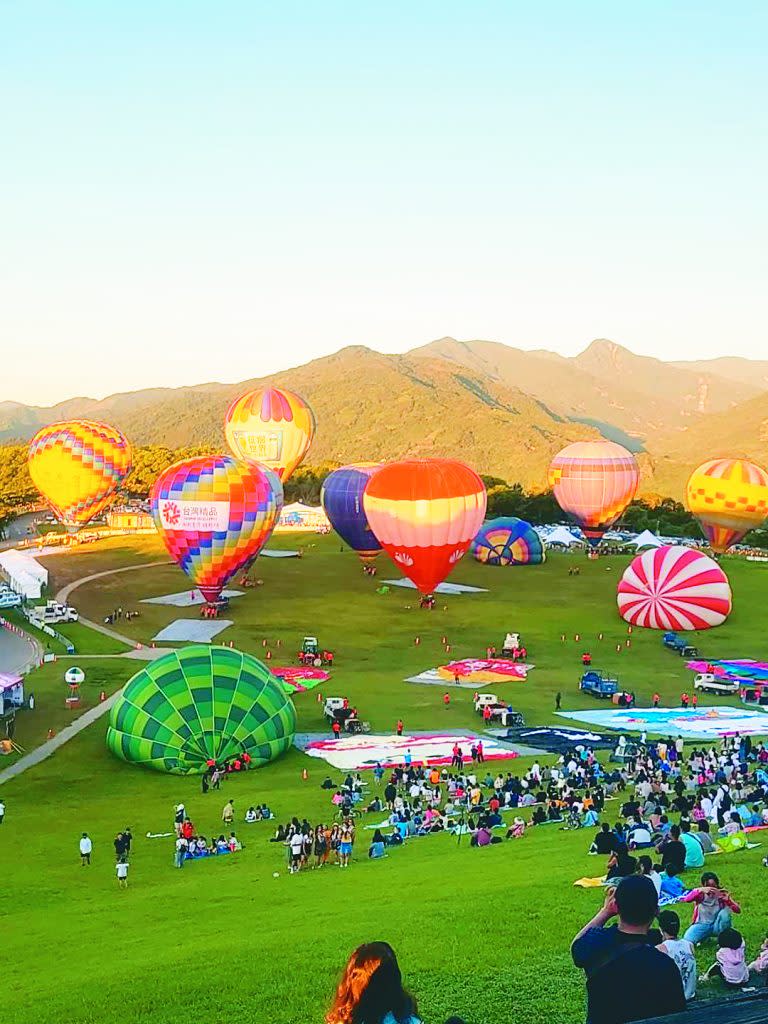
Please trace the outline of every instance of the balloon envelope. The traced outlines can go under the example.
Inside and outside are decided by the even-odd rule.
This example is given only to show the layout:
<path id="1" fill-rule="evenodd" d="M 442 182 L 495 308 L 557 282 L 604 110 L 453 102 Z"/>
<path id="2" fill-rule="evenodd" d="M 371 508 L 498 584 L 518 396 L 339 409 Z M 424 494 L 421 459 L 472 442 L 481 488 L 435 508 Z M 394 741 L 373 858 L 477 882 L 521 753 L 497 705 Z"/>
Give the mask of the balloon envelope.
<path id="1" fill-rule="evenodd" d="M 126 761 L 177 774 L 203 774 L 210 759 L 220 765 L 248 753 L 255 768 L 265 764 L 291 747 L 296 721 L 295 710 L 281 683 L 253 656 L 228 648 L 191 645 L 169 653 L 150 663 L 131 678 L 111 711 L 106 745 L 117 756 Z"/>
<path id="2" fill-rule="evenodd" d="M 235 458 L 259 463 L 276 472 L 281 481 L 287 480 L 305 457 L 315 433 L 315 417 L 310 407 L 301 397 L 290 391 L 273 387 L 257 389 L 242 395 L 232 403 L 225 417 L 225 431 L 227 443 Z"/>
<path id="3" fill-rule="evenodd" d="M 639 481 L 639 470 L 634 455 L 617 443 L 605 440 L 575 442 L 562 449 L 553 459 L 548 471 L 548 481 L 561 508 L 575 522 L 581 527 L 589 543 L 594 546 L 598 544 L 606 529 L 615 523 L 635 496 Z"/>
<path id="4" fill-rule="evenodd" d="M 539 564 L 545 561 L 544 547 L 541 539 L 530 523 L 515 517 L 498 517 L 484 523 L 473 540 L 471 551 L 476 560 L 489 565 L 510 565 Z"/>
<path id="5" fill-rule="evenodd" d="M 106 424 L 87 420 L 71 420 L 52 424 L 39 430 L 30 443 L 28 455 L 29 471 L 34 484 L 45 498 L 57 518 L 70 529 L 77 529 L 105 510 L 111 501 L 119 485 L 131 470 L 132 456 L 130 444 L 120 431 Z"/>
<path id="6" fill-rule="evenodd" d="M 484 518 L 486 507 L 486 489 L 480 477 L 471 469 L 459 461 L 444 459 L 413 459 L 385 465 L 372 476 L 365 489 L 363 503 L 368 520 L 382 547 L 422 594 L 431 594 L 448 575 L 466 551 Z"/>
<path id="7" fill-rule="evenodd" d="M 695 469 L 688 480 L 686 493 L 689 510 L 696 516 L 713 549 L 718 552 L 725 552 L 730 545 L 737 543 L 752 529 L 759 527 L 768 515 L 768 473 L 760 466 L 747 460 L 730 458 L 707 461 Z"/>
<path id="8" fill-rule="evenodd" d="M 731 589 L 726 575 L 715 561 L 701 552 L 680 545 L 665 545 L 636 556 L 624 572 L 618 586 L 617 603 L 621 616 L 632 625 L 669 630 L 701 630 L 722 624 L 730 613 L 732 605 Z"/>
<path id="9" fill-rule="evenodd" d="M 247 568 L 267 541 L 277 521 L 283 502 L 282 486 L 274 472 L 255 464 L 238 461 L 228 456 L 214 455 L 186 459 L 171 466 L 158 477 L 151 491 L 151 509 L 159 532 L 169 553 L 200 590 L 207 602 L 215 600 L 228 581 L 239 571 Z"/>
<path id="10" fill-rule="evenodd" d="M 327 476 L 321 489 L 321 504 L 332 526 L 342 539 L 364 560 L 375 558 L 382 548 L 372 531 L 363 506 L 363 493 L 370 478 L 381 466 L 377 463 L 362 463 L 343 467 L 334 471 Z"/>

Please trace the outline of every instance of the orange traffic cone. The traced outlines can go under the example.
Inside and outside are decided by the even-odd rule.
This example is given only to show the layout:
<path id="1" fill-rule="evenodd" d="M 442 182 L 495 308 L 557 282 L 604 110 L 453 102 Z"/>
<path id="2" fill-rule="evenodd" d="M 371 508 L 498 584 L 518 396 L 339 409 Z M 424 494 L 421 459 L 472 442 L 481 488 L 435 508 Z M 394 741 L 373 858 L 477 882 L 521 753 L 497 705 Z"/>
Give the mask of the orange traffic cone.
<path id="1" fill-rule="evenodd" d="M 272 656 L 272 654 L 270 650 L 269 649 L 266 653 L 266 660 L 271 660 Z"/>
<path id="2" fill-rule="evenodd" d="M 414 643 L 417 647 L 420 643 L 420 637 L 418 636 L 417 635 L 414 639 Z"/>

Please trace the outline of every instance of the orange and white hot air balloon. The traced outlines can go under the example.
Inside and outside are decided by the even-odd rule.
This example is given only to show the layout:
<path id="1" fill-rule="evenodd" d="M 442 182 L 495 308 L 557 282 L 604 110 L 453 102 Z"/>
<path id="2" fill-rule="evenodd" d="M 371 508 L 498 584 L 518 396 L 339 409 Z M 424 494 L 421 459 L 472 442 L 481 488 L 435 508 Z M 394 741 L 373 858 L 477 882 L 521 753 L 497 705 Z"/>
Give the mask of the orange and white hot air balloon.
<path id="1" fill-rule="evenodd" d="M 264 465 L 275 472 L 284 484 L 305 457 L 315 433 L 315 418 L 311 408 L 304 399 L 290 391 L 274 387 L 264 387 L 249 392 L 239 397 L 230 405 L 225 418 L 225 433 L 227 442 L 235 458 Z"/>
<path id="2" fill-rule="evenodd" d="M 639 481 L 639 470 L 634 455 L 617 443 L 606 440 L 576 442 L 565 447 L 553 459 L 548 472 L 548 482 L 561 509 L 581 527 L 590 545 L 595 546 L 599 543 L 606 529 L 616 522 L 635 496 Z"/>
<path id="3" fill-rule="evenodd" d="M 372 475 L 365 488 L 363 506 L 372 531 L 385 551 L 422 594 L 430 595 L 449 574 L 467 550 L 484 519 L 487 499 L 485 486 L 477 473 L 461 462 L 447 459 L 413 459 L 387 464 Z"/>
<path id="4" fill-rule="evenodd" d="M 747 532 L 760 526 L 768 515 L 768 473 L 760 466 L 744 459 L 722 458 L 707 461 L 695 469 L 688 480 L 686 491 L 688 508 L 697 518 L 713 549 L 721 553 L 744 537 Z"/>
<path id="5" fill-rule="evenodd" d="M 41 429 L 30 442 L 28 460 L 30 476 L 58 519 L 71 531 L 77 530 L 103 511 L 112 500 L 117 489 L 132 467 L 131 445 L 118 429 L 103 423 L 86 420 L 70 420 L 52 424 Z"/>

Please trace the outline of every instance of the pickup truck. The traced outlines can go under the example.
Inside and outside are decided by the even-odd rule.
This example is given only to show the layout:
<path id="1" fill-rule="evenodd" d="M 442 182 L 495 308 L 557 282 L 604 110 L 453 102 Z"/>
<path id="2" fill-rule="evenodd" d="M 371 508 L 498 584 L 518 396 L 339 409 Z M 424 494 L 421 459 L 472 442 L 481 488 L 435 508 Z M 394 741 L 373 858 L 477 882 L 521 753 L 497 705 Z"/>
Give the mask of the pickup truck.
<path id="1" fill-rule="evenodd" d="M 618 679 L 610 677 L 604 676 L 602 672 L 598 670 L 589 670 L 582 675 L 579 685 L 580 690 L 602 699 L 607 699 L 618 693 L 619 689 Z"/>
<path id="2" fill-rule="evenodd" d="M 498 720 L 503 727 L 521 726 L 525 725 L 523 715 L 510 706 L 501 701 L 493 694 L 479 694 L 474 704 L 476 712 L 484 716 L 485 707 L 489 709 L 491 720 Z"/>
<path id="3" fill-rule="evenodd" d="M 698 649 L 694 646 L 687 643 L 684 637 L 682 637 L 675 632 L 671 631 L 663 633 L 662 642 L 665 647 L 673 651 L 683 657 L 696 657 L 698 654 Z"/>
<path id="4" fill-rule="evenodd" d="M 710 673 L 700 673 L 694 676 L 693 685 L 694 689 L 716 694 L 733 694 L 739 691 L 740 685 L 738 680 L 719 677 Z"/>

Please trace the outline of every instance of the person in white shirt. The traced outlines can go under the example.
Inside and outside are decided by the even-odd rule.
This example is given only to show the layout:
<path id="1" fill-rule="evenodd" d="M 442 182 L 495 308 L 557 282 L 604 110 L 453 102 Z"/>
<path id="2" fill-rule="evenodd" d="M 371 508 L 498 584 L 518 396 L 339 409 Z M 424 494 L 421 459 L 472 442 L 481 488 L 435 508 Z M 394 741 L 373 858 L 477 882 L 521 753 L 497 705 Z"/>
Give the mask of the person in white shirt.
<path id="1" fill-rule="evenodd" d="M 81 865 L 83 866 L 90 865 L 90 861 L 92 849 L 92 842 L 88 834 L 84 832 L 79 842 L 79 850 L 81 858 Z"/>
<path id="2" fill-rule="evenodd" d="M 182 835 L 175 841 L 175 847 L 174 866 L 183 869 L 189 847 L 188 841 Z"/>
<path id="3" fill-rule="evenodd" d="M 4 819 L 5 813 L 5 805 L 4 801 L 0 800 L 0 825 L 2 825 Z"/>
<path id="4" fill-rule="evenodd" d="M 288 844 L 290 848 L 291 858 L 290 873 L 298 872 L 301 862 L 304 842 L 304 838 L 301 831 L 297 831 L 290 839 Z"/>
<path id="5" fill-rule="evenodd" d="M 129 865 L 127 861 L 121 859 L 116 865 L 116 872 L 118 883 L 120 888 L 125 889 L 128 887 L 128 879 L 127 881 Z"/>

